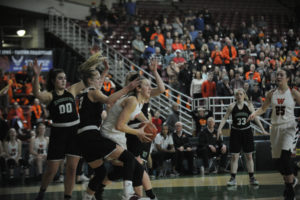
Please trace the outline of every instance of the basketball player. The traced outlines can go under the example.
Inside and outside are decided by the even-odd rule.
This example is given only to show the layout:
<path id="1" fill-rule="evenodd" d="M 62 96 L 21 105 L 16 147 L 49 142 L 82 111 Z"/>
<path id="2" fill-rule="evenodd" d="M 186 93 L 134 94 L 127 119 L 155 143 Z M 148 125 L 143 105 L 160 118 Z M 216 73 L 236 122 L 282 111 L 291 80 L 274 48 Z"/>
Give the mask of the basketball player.
<path id="1" fill-rule="evenodd" d="M 144 143 L 139 140 L 136 136 L 130 134 L 126 134 L 127 138 L 127 147 L 129 151 L 133 153 L 133 154 L 139 162 L 143 165 L 145 160 L 146 162 L 148 159 L 149 154 L 151 146 L 151 143 Z M 165 91 L 165 87 L 163 82 L 157 70 L 158 62 L 157 60 L 153 59 L 150 63 L 149 67 L 153 74 L 155 78 L 157 84 L 157 88 L 155 88 L 151 89 L 151 97 L 154 97 L 159 95 Z M 152 121 L 151 116 L 148 110 L 149 106 L 149 103 L 145 103 L 142 109 L 141 116 L 141 117 L 133 121 L 130 121 L 129 124 L 132 127 L 136 127 L 139 123 L 139 121 Z M 152 187 L 150 179 L 148 174 L 145 170 L 144 172 L 143 179 L 143 186 L 145 190 L 147 196 L 151 199 L 156 199 L 156 197 L 152 190 Z M 132 76 L 128 76 L 126 81 L 127 83 L 131 80 L 134 79 L 134 74 L 130 75 Z"/>
<path id="2" fill-rule="evenodd" d="M 220 124 L 218 130 L 218 138 L 222 133 L 222 129 L 230 115 L 232 116 L 232 120 L 230 136 L 230 151 L 232 155 L 231 160 L 231 177 L 227 184 L 229 186 L 236 186 L 236 179 L 235 179 L 238 167 L 238 160 L 242 149 L 244 153 L 246 158 L 247 171 L 248 169 L 250 184 L 253 185 L 258 185 L 259 183 L 254 176 L 254 166 L 252 154 L 254 150 L 254 139 L 251 127 L 250 126 L 250 122 L 246 120 L 254 110 L 253 105 L 249 102 L 245 92 L 241 87 L 235 91 L 236 102 L 230 104 L 225 115 Z M 265 135 L 266 133 L 260 121 L 255 117 L 256 124 L 257 123 Z"/>
<path id="3" fill-rule="evenodd" d="M 151 146 L 151 143 L 147 143 L 143 142 L 135 135 L 128 133 L 130 134 L 126 134 L 126 145 L 129 151 L 135 156 L 139 163 L 143 164 L 144 160 L 147 160 L 148 158 Z M 150 64 L 150 69 L 153 73 L 158 87 L 151 89 L 150 97 L 158 96 L 165 91 L 165 87 L 163 82 L 157 70 L 157 60 L 153 59 Z M 132 120 L 128 122 L 130 128 L 135 128 L 139 126 L 140 122 L 149 121 L 148 116 L 148 103 L 144 103 L 141 107 L 138 115 Z M 153 200 L 157 199 L 155 194 L 153 192 L 151 182 L 148 173 L 144 170 L 143 178 L 142 182 L 146 193 L 146 196 Z M 110 183 L 109 179 L 112 181 L 121 178 L 117 175 L 123 170 L 118 167 L 114 167 L 114 169 L 108 176 L 102 185 L 102 187 Z M 138 77 L 139 77 L 138 73 L 134 72 L 126 76 L 126 84 Z M 101 193 L 104 189 L 100 189 L 95 196 L 100 199 Z M 139 194 L 142 194 L 142 188 L 136 188 L 136 192 Z M 143 81 L 148 84 L 150 84 L 147 79 L 143 78 Z M 147 98 L 145 102 L 150 101 Z"/>
<path id="4" fill-rule="evenodd" d="M 296 129 L 297 124 L 295 120 L 294 112 L 295 102 L 300 105 L 300 94 L 297 90 L 293 89 L 289 89 L 288 82 L 291 77 L 291 72 L 285 69 L 282 69 L 277 72 L 277 82 L 278 88 L 272 90 L 268 93 L 265 101 L 262 106 L 256 111 L 250 115 L 249 120 L 253 120 L 255 117 L 260 115 L 264 113 L 271 104 L 272 109 L 271 122 L 272 124 L 270 140 L 271 142 L 272 156 L 275 160 L 279 170 L 283 177 L 285 184 L 284 196 L 286 200 L 292 200 L 296 199 L 295 194 L 294 188 L 298 181 L 293 174 L 293 164 L 291 158 L 291 154 L 295 147 L 298 136 L 296 134 L 297 130 Z"/>
<path id="5" fill-rule="evenodd" d="M 35 96 L 43 103 L 47 105 L 50 115 L 52 121 L 48 152 L 47 156 L 46 169 L 43 175 L 40 190 L 35 200 L 41 200 L 44 198 L 44 194 L 49 184 L 53 180 L 62 159 L 63 161 L 66 155 L 67 159 L 66 164 L 66 177 L 64 183 L 64 199 L 66 200 L 71 199 L 72 191 L 75 183 L 76 169 L 80 157 L 80 153 L 76 145 L 76 139 L 77 127 L 79 123 L 78 115 L 76 109 L 75 98 L 85 87 L 84 83 L 81 81 L 70 86 L 70 88 L 66 89 L 66 75 L 62 69 L 51 69 L 48 74 L 47 87 L 47 91 L 40 92 L 39 87 L 39 78 L 42 65 L 38 65 L 37 60 L 35 60 L 33 64 L 34 75 L 33 92 Z M 92 68 L 99 63 L 99 55 L 95 55 L 86 61 L 89 64 L 82 66 Z"/>
<path id="6" fill-rule="evenodd" d="M 101 82 L 99 72 L 96 70 L 89 70 L 85 71 L 82 71 L 83 79 L 85 85 L 89 86 L 80 98 L 79 113 L 81 118 L 78 131 L 78 141 L 80 141 L 79 145 L 84 157 L 95 172 L 95 176 L 90 181 L 86 192 L 83 198 L 85 200 L 92 200 L 94 193 L 98 188 L 106 174 L 106 170 L 103 164 L 103 159 L 113 160 L 114 159 L 118 159 L 124 163 L 123 167 L 124 189 L 123 199 L 129 199 L 135 194 L 131 194 L 132 188 L 132 183 L 135 174 L 141 185 L 143 170 L 142 166 L 136 161 L 133 155 L 126 150 L 109 139 L 103 137 L 100 133 L 101 114 L 103 109 L 103 104 L 106 103 L 111 104 L 131 90 L 135 88 L 139 83 L 139 81 L 135 80 L 126 87 L 108 97 L 105 96 L 100 90 L 102 84 L 98 84 Z M 137 133 L 142 137 L 146 137 L 146 133 L 142 129 Z"/>

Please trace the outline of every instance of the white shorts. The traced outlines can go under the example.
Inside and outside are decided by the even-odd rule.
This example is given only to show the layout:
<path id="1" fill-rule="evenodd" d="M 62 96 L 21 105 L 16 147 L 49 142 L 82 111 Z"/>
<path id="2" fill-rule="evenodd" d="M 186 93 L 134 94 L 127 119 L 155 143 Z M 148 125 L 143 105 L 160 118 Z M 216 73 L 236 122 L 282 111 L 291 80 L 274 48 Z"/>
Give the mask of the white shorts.
<path id="1" fill-rule="evenodd" d="M 282 149 L 283 150 L 285 150 L 293 152 L 296 145 L 298 139 L 298 135 L 296 135 L 297 129 L 296 130 L 297 124 L 295 121 L 291 121 L 291 122 L 283 124 L 277 125 L 272 125 L 270 138 L 271 144 L 272 154 L 272 158 L 280 158 Z"/>
<path id="2" fill-rule="evenodd" d="M 127 150 L 127 142 L 126 142 L 127 140 L 125 134 L 125 133 L 120 134 L 112 133 L 108 133 L 101 131 L 102 136 L 109 139 L 113 141 L 123 148 L 123 149 Z"/>

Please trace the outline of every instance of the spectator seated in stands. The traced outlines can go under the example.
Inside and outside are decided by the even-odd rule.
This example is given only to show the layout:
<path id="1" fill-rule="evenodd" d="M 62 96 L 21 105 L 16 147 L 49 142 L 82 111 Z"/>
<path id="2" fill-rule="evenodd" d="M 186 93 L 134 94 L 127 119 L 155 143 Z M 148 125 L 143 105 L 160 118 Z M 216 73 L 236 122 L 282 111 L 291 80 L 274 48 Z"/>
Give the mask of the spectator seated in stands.
<path id="1" fill-rule="evenodd" d="M 165 40 L 164 36 L 161 32 L 161 28 L 159 26 L 155 28 L 155 30 L 156 32 L 151 35 L 150 39 L 153 40 L 154 40 L 155 37 L 157 37 L 157 40 L 165 50 Z"/>
<path id="2" fill-rule="evenodd" d="M 152 39 L 149 43 L 149 45 L 145 50 L 142 57 L 143 57 L 144 60 L 148 60 L 152 55 L 153 54 L 155 53 L 155 41 L 153 40 Z"/>
<path id="3" fill-rule="evenodd" d="M 168 82 L 171 87 L 176 90 L 179 90 L 178 75 L 180 71 L 180 69 L 178 65 L 172 60 L 171 60 L 169 65 L 168 65 L 166 70 L 167 72 L 168 78 Z"/>
<path id="4" fill-rule="evenodd" d="M 202 75 L 200 71 L 196 71 L 195 76 L 192 81 L 191 83 L 190 92 L 191 97 L 195 99 L 200 98 L 202 98 L 201 87 L 204 80 L 202 79 Z"/>
<path id="5" fill-rule="evenodd" d="M 35 128 L 37 124 L 44 121 L 44 120 L 48 115 L 47 109 L 46 109 L 45 105 L 41 105 L 39 99 L 35 98 L 34 100 L 34 104 L 31 107 L 31 127 Z"/>
<path id="6" fill-rule="evenodd" d="M 208 79 L 205 81 L 203 83 L 201 87 L 202 95 L 204 98 L 207 97 L 211 97 L 216 96 L 216 83 L 211 79 L 213 79 L 213 75 L 211 71 L 208 75 Z"/>
<path id="7" fill-rule="evenodd" d="M 164 124 L 162 127 L 162 132 L 157 135 L 154 142 L 154 146 L 152 154 L 153 164 L 153 169 L 157 171 L 158 172 L 159 170 L 159 174 L 157 173 L 159 177 L 163 176 L 163 162 L 169 159 L 171 159 L 172 167 L 172 172 L 176 175 L 178 174 L 175 169 L 176 160 L 176 156 L 173 139 L 171 134 L 168 129 L 168 125 Z"/>
<path id="8" fill-rule="evenodd" d="M 141 58 L 142 60 L 142 54 L 143 54 L 145 50 L 145 46 L 140 33 L 138 33 L 137 32 L 136 37 L 132 42 L 133 54 L 134 58 L 134 62 L 140 65 L 141 64 L 142 64 Z"/>
<path id="9" fill-rule="evenodd" d="M 190 27 L 190 32 L 189 32 L 191 39 L 192 42 L 194 42 L 198 35 L 198 31 L 194 29 L 196 28 L 194 27 L 196 26 L 192 25 Z"/>
<path id="10" fill-rule="evenodd" d="M 249 98 L 249 100 L 251 100 L 255 108 L 257 108 L 261 106 L 263 102 L 262 99 L 261 91 L 258 83 L 255 83 L 252 90 L 251 91 Z"/>
<path id="11" fill-rule="evenodd" d="M 91 16 L 93 17 L 89 20 L 88 24 L 89 34 L 92 36 L 94 36 L 101 40 L 105 37 L 104 36 L 102 32 L 100 30 L 100 22 L 98 21 L 96 16 Z"/>
<path id="12" fill-rule="evenodd" d="M 209 173 L 209 159 L 213 157 L 220 157 L 220 160 L 218 172 L 220 173 L 225 172 L 226 163 L 227 155 L 227 148 L 225 144 L 223 144 L 223 142 L 221 138 L 217 138 L 217 129 L 215 129 L 215 122 L 213 117 L 209 117 L 207 121 L 207 126 L 204 130 L 199 136 L 199 145 L 197 148 L 197 153 L 198 157 L 203 159 L 203 164 L 205 169 L 205 173 Z"/>
<path id="13" fill-rule="evenodd" d="M 190 136 L 182 130 L 182 123 L 178 121 L 175 125 L 175 130 L 173 133 L 173 137 L 174 145 L 176 152 L 176 156 L 177 160 L 176 167 L 177 171 L 182 174 L 189 174 L 189 175 L 193 174 L 193 155 L 192 146 L 189 142 L 189 139 L 188 139 Z M 186 172 L 184 169 L 183 164 L 183 160 L 184 160 L 186 159 L 188 164 L 188 168 Z"/>
<path id="14" fill-rule="evenodd" d="M 107 75 L 104 80 L 103 85 L 101 90 L 103 93 L 104 94 L 108 96 L 114 93 L 115 89 L 116 89 L 116 85 L 113 82 Z"/>
<path id="15" fill-rule="evenodd" d="M 234 94 L 232 89 L 229 84 L 229 80 L 228 76 L 224 76 L 221 82 L 220 80 L 217 87 L 217 95 L 221 97 L 228 97 L 233 95 Z M 225 100 L 221 99 L 221 104 L 228 104 L 230 103 L 229 100 Z"/>
<path id="16" fill-rule="evenodd" d="M 14 169 L 19 166 L 21 167 L 22 173 L 24 173 L 26 178 L 30 177 L 29 176 L 29 164 L 27 159 L 22 158 L 22 142 L 18 139 L 17 138 L 17 134 L 16 129 L 12 128 L 10 130 L 9 128 L 8 136 L 7 140 L 4 143 L 4 147 L 6 155 L 6 163 L 8 167 L 9 171 L 9 178 L 12 179 L 14 178 Z"/>
<path id="17" fill-rule="evenodd" d="M 27 121 L 26 121 L 24 116 L 22 107 L 16 102 L 15 101 L 12 108 L 10 108 L 7 118 L 11 127 L 16 128 L 17 131 L 19 128 L 24 129 L 22 128 L 27 128 Z"/>
<path id="18" fill-rule="evenodd" d="M 36 136 L 33 136 L 30 141 L 29 151 L 30 155 L 29 159 L 29 163 L 36 165 L 37 173 L 36 173 L 38 180 L 41 180 L 42 175 L 43 171 L 43 167 L 46 161 L 47 155 L 47 150 L 49 142 L 49 138 L 45 136 L 46 127 L 43 123 L 39 123 L 37 126 L 36 131 Z"/>
<path id="19" fill-rule="evenodd" d="M 167 117 L 165 124 L 169 126 L 168 127 L 170 132 L 173 133 L 175 129 L 175 124 L 178 120 L 179 122 L 179 113 L 178 108 L 179 110 L 179 105 L 177 103 L 173 103 L 172 108 L 172 113 L 170 113 Z"/>
<path id="20" fill-rule="evenodd" d="M 181 65 L 180 70 L 178 76 L 178 80 L 180 87 L 180 92 L 188 96 L 190 95 L 190 87 L 192 80 L 192 75 L 193 77 L 192 71 L 189 70 L 188 65 L 187 63 L 183 63 L 183 65 Z M 182 98 L 183 99 L 186 101 L 186 100 L 183 95 Z M 182 103 L 184 103 L 183 101 Z"/>
<path id="21" fill-rule="evenodd" d="M 244 84 L 244 81 L 240 75 L 240 74 L 239 70 L 237 70 L 233 73 L 235 73 L 234 77 L 235 78 L 230 81 L 230 85 L 233 90 L 241 88 L 243 88 Z"/>
<path id="22" fill-rule="evenodd" d="M 158 110 L 156 110 L 153 117 L 152 118 L 152 123 L 156 126 L 158 134 L 159 133 L 161 133 L 162 127 L 162 119 L 160 117 L 160 111 Z"/>
<path id="23" fill-rule="evenodd" d="M 224 63 L 226 67 L 226 70 L 229 71 L 233 66 L 233 60 L 237 57 L 237 53 L 236 48 L 232 45 L 232 41 L 228 38 L 230 37 L 226 37 L 225 40 L 226 45 L 223 47 L 222 51 L 224 59 Z"/>
<path id="24" fill-rule="evenodd" d="M 110 36 L 114 35 L 114 33 L 112 29 L 109 25 L 108 21 L 106 19 L 103 23 L 103 24 L 100 28 L 100 30 L 106 38 Z"/>
<path id="25" fill-rule="evenodd" d="M 220 52 L 220 47 L 217 45 L 215 45 L 215 50 L 211 52 L 211 56 L 212 62 L 214 66 L 221 66 L 223 63 L 223 54 L 221 50 Z"/>
<path id="26" fill-rule="evenodd" d="M 173 52 L 174 51 L 177 53 L 176 49 L 177 50 L 181 50 L 179 52 L 183 51 L 184 49 L 183 45 L 180 41 L 178 37 L 176 37 L 172 45 Z"/>
<path id="27" fill-rule="evenodd" d="M 255 70 L 256 69 L 255 64 L 251 64 L 250 67 L 250 71 L 246 72 L 245 77 L 246 80 L 249 80 L 254 83 L 253 80 L 256 82 L 260 83 L 261 81 L 261 77 L 258 71 L 257 73 Z M 250 82 L 250 86 L 252 89 L 252 85 Z"/>
<path id="28" fill-rule="evenodd" d="M 155 53 L 151 55 L 150 60 L 153 59 L 155 59 L 157 62 L 157 70 L 160 75 L 161 76 L 162 76 L 163 60 L 163 55 L 161 53 L 161 48 L 157 47 L 155 47 Z M 150 69 L 146 70 L 149 72 L 150 72 Z"/>
<path id="29" fill-rule="evenodd" d="M 193 135 L 197 137 L 203 132 L 207 125 L 207 119 L 212 116 L 212 112 L 211 111 L 207 111 L 203 108 L 201 107 L 197 108 L 193 113 L 192 111 L 192 116 L 195 122 L 196 126 L 196 130 L 194 134 Z"/>

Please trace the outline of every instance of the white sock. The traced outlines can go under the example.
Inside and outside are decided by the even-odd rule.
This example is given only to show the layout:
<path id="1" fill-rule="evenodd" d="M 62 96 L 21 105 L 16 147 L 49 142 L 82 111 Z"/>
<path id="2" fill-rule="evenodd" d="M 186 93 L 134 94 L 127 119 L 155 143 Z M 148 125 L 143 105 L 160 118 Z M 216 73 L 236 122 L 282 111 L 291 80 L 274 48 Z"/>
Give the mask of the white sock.
<path id="1" fill-rule="evenodd" d="M 126 180 L 123 182 L 124 194 L 125 196 L 129 196 L 134 194 L 132 183 L 132 181 Z"/>
<path id="2" fill-rule="evenodd" d="M 92 200 L 92 199 L 94 195 L 91 195 L 86 192 L 85 193 L 83 199 L 84 200 Z"/>

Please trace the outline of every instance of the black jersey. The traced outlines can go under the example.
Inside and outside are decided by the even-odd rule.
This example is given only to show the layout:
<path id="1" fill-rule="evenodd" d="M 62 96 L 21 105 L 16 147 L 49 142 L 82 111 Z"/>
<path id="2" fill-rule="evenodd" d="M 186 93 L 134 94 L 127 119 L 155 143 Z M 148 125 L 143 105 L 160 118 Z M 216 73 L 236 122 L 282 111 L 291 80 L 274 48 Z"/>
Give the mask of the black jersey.
<path id="1" fill-rule="evenodd" d="M 67 127 L 75 125 L 79 123 L 78 115 L 76 110 L 76 106 L 75 99 L 71 93 L 66 90 L 65 90 L 63 94 L 59 96 L 60 95 L 57 95 L 55 91 L 52 92 L 53 98 L 49 105 L 47 107 L 49 111 L 50 115 L 50 117 L 53 123 L 52 125 L 58 127 Z"/>
<path id="2" fill-rule="evenodd" d="M 79 110 L 80 120 L 79 129 L 80 129 L 87 126 L 93 127 L 91 126 L 98 127 L 99 127 L 101 123 L 102 117 L 101 119 L 101 114 L 103 110 L 103 104 L 99 102 L 92 102 L 88 97 L 88 91 L 90 90 L 94 90 L 94 88 L 90 88 L 89 90 L 81 94 L 79 100 Z"/>
<path id="3" fill-rule="evenodd" d="M 251 115 L 251 111 L 250 111 L 247 103 L 245 101 L 242 109 L 239 109 L 237 105 L 237 103 L 234 107 L 232 111 L 232 128 L 237 129 L 245 129 L 250 127 L 250 121 L 247 122 L 248 117 Z"/>

